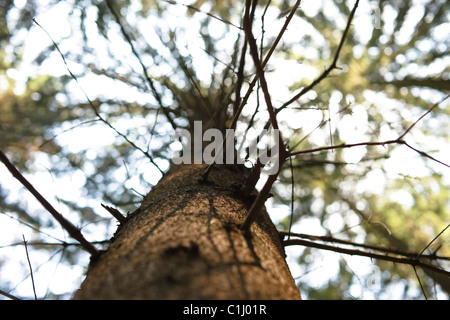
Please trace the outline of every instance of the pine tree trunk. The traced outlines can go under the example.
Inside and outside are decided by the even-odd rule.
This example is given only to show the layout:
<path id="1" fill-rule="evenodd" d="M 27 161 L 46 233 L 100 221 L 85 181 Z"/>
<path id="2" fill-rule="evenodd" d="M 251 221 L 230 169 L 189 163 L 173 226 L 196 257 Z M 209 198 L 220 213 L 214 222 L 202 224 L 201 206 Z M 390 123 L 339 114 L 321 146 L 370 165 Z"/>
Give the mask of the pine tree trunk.
<path id="1" fill-rule="evenodd" d="M 261 213 L 259 219 L 251 225 L 249 232 L 244 232 L 238 227 L 244 220 L 253 198 L 244 198 L 239 191 L 247 173 L 244 167 L 240 168 L 234 165 L 217 165 L 212 168 L 207 183 L 201 181 L 201 174 L 205 169 L 205 165 L 179 165 L 173 167 L 145 198 L 139 210 L 129 216 L 118 229 L 108 250 L 89 266 L 86 278 L 74 298 L 79 299 L 300 299 L 300 295 L 286 263 L 280 239 L 274 226 L 266 212 Z"/>

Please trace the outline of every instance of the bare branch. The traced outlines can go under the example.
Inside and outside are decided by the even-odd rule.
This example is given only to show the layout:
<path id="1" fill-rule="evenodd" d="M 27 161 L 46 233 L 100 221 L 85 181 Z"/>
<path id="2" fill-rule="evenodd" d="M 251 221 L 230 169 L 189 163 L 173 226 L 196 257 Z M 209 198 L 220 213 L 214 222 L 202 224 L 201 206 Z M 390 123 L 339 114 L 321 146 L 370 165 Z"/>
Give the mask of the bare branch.
<path id="1" fill-rule="evenodd" d="M 446 96 L 438 102 L 433 105 L 430 109 L 419 118 L 411 125 L 404 131 L 404 133 L 400 135 L 398 139 L 402 139 L 415 125 L 427 115 L 431 112 L 440 104 L 446 100 L 450 97 L 450 94 L 449 94 Z"/>
<path id="2" fill-rule="evenodd" d="M 36 300 L 37 300 L 37 296 L 36 293 L 34 280 L 32 268 L 31 263 L 29 257 L 27 246 L 27 242 L 24 235 L 22 235 L 23 237 L 23 243 L 25 247 L 26 255 L 30 271 L 30 275 L 32 283 L 33 291 L 35 299 Z"/>
<path id="3" fill-rule="evenodd" d="M 291 11 L 277 37 L 270 49 L 265 58 L 261 64 L 261 68 L 264 69 L 278 44 L 292 19 L 301 2 L 302 1 L 297 1 L 294 5 Z M 238 119 L 243 108 L 246 104 L 249 97 L 252 92 L 254 87 L 256 84 L 258 79 L 258 75 L 256 75 L 251 82 L 247 91 L 232 119 L 232 128 L 235 126 Z"/>
<path id="4" fill-rule="evenodd" d="M 238 118 L 234 115 L 238 114 L 238 112 L 241 102 L 241 92 L 242 86 L 244 82 L 244 75 L 245 59 L 247 51 L 247 41 L 244 41 L 241 51 L 239 66 L 238 65 L 237 80 L 235 90 L 235 96 L 236 94 L 235 100 L 233 104 L 233 115 L 232 126 L 230 126 L 231 130 L 236 128 L 236 121 L 233 120 Z"/>
<path id="5" fill-rule="evenodd" d="M 256 70 L 257 75 L 261 84 L 266 104 L 269 114 L 272 126 L 275 129 L 279 129 L 271 99 L 268 89 L 268 86 L 265 77 L 264 70 L 258 55 L 258 51 L 257 47 L 256 40 L 253 35 L 251 21 L 250 16 L 250 12 L 251 0 L 246 0 L 246 7 L 243 21 L 244 29 L 246 36 L 247 41 L 249 45 L 250 53 L 254 62 Z"/>
<path id="6" fill-rule="evenodd" d="M 324 70 L 322 74 L 317 78 L 309 85 L 305 87 L 297 94 L 284 104 L 276 110 L 276 114 L 277 113 L 291 104 L 313 88 L 329 75 L 332 70 L 337 68 L 337 61 L 346 38 L 352 22 L 354 16 L 360 0 L 357 0 L 348 18 L 346 27 L 343 33 L 341 40 L 334 56 L 334 58 L 331 64 L 328 68 Z"/>
<path id="7" fill-rule="evenodd" d="M 330 146 L 325 146 L 316 148 L 290 152 L 289 156 L 292 157 L 301 154 L 311 153 L 324 151 L 337 149 L 350 148 L 360 146 L 383 146 L 391 144 L 401 144 L 406 146 L 415 151 L 421 155 L 450 168 L 450 165 L 439 160 L 429 155 L 428 154 L 413 147 L 403 140 L 399 139 L 390 140 L 379 142 L 373 141 L 356 143 L 352 144 L 345 144 L 343 143 L 338 145 Z"/>
<path id="8" fill-rule="evenodd" d="M 296 233 L 282 230 L 278 230 L 279 234 L 283 236 L 289 236 L 296 237 L 313 241 L 319 241 L 347 245 L 381 252 L 385 254 L 392 254 L 414 259 L 418 258 L 417 253 L 411 252 L 407 252 L 400 250 L 395 249 L 382 246 L 359 243 L 356 243 L 352 241 L 336 238 L 330 235 L 322 236 L 313 235 L 301 233 Z M 435 260 L 441 260 L 450 261 L 450 257 L 443 256 L 439 256 L 435 254 L 424 255 L 422 254 L 419 256 L 424 259 Z"/>
<path id="9" fill-rule="evenodd" d="M 360 146 L 384 146 L 390 144 L 396 144 L 405 143 L 401 140 L 400 140 L 394 139 L 396 140 L 389 140 L 381 142 L 372 142 L 374 141 L 356 143 L 350 144 L 344 144 L 344 143 L 337 145 L 330 146 L 326 146 L 310 149 L 301 150 L 297 151 L 290 152 L 290 156 L 295 156 L 295 155 L 311 153 L 324 151 L 345 148 L 350 148 Z"/>
<path id="10" fill-rule="evenodd" d="M 290 170 L 291 178 L 291 207 L 291 211 L 289 225 L 289 229 L 288 227 L 289 232 L 290 233 L 292 228 L 294 213 L 294 202 L 295 190 L 294 177 L 294 173 L 292 161 L 292 159 L 290 156 L 289 161 Z M 290 238 L 290 234 L 289 233 L 288 237 L 288 239 Z"/>
<path id="11" fill-rule="evenodd" d="M 164 114 L 174 130 L 176 130 L 177 127 L 172 118 L 172 117 L 166 107 L 165 108 L 162 102 L 162 99 L 155 86 L 152 80 L 148 74 L 147 70 L 140 56 L 136 50 L 134 45 L 120 18 L 120 17 L 114 8 L 110 0 L 107 0 L 106 2 L 109 9 L 113 15 L 115 19 L 121 30 L 123 36 L 130 46 L 134 56 L 135 56 L 139 63 L 142 69 L 143 74 L 155 98 L 158 102 Z"/>
<path id="12" fill-rule="evenodd" d="M 403 258 L 390 256 L 383 254 L 379 254 L 371 252 L 363 251 L 355 249 L 350 249 L 318 243 L 311 241 L 300 239 L 291 239 L 283 242 L 284 246 L 299 245 L 321 249 L 345 254 L 363 256 L 375 259 L 393 262 L 394 263 L 407 264 L 413 266 L 413 267 L 418 266 L 424 269 L 427 269 L 446 276 L 450 277 L 450 272 L 436 267 L 429 264 L 425 263 L 418 259 L 414 258 Z"/>
<path id="13" fill-rule="evenodd" d="M 450 165 L 439 160 L 422 151 L 415 148 L 410 145 L 404 141 L 400 142 L 416 152 L 423 156 L 428 158 L 445 166 L 449 168 L 450 168 Z"/>
<path id="14" fill-rule="evenodd" d="M 84 237 L 79 229 L 61 215 L 31 184 L 17 169 L 9 160 L 4 153 L 0 149 L 0 161 L 4 164 L 14 177 L 26 187 L 31 193 L 43 206 L 59 223 L 69 234 L 73 238 L 79 242 L 85 250 L 89 252 L 92 255 L 98 255 L 99 251 L 88 241 Z"/>
<path id="15" fill-rule="evenodd" d="M 230 25 L 240 30 L 242 30 L 242 28 L 220 17 L 214 15 L 208 12 L 203 11 L 193 6 L 187 4 L 177 3 L 176 1 L 168 0 L 162 0 L 170 4 L 174 5 L 178 5 L 187 7 L 187 8 L 206 15 L 212 18 L 222 22 L 226 24 Z"/>
<path id="16" fill-rule="evenodd" d="M 415 273 L 417 279 L 422 292 L 426 300 L 428 300 L 428 299 L 425 292 L 420 279 L 416 269 L 415 265 L 413 265 L 413 269 Z"/>
<path id="17" fill-rule="evenodd" d="M 450 227 L 450 224 L 448 224 L 436 237 L 432 239 L 422 251 L 418 254 L 417 258 L 419 258 L 428 247 L 439 237 Z"/>

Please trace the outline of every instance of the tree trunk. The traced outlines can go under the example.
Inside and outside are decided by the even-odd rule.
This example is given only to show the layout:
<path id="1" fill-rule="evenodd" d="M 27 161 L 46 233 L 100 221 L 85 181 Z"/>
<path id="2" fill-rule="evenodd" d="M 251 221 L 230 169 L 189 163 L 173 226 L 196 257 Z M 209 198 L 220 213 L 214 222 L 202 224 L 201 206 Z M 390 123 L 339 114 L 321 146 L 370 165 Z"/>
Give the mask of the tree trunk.
<path id="1" fill-rule="evenodd" d="M 257 221 L 252 224 L 247 233 L 238 228 L 243 222 L 254 198 L 244 198 L 239 191 L 248 173 L 246 168 L 235 165 L 214 165 L 205 183 L 200 179 L 206 165 L 179 165 L 173 167 L 145 198 L 140 208 L 129 216 L 116 232 L 109 249 L 90 265 L 86 278 L 73 298 L 78 299 L 300 299 L 300 295 L 286 263 L 283 249 L 278 233 L 266 212 L 261 212 Z"/>

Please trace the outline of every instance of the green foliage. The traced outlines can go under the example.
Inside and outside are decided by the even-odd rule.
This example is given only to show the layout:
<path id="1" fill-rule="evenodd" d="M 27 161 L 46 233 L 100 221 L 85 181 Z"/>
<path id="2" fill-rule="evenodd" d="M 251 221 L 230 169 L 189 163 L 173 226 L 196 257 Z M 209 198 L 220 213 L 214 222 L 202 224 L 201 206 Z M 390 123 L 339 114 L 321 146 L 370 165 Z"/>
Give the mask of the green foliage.
<path id="1" fill-rule="evenodd" d="M 241 28 L 243 1 L 191 1 L 188 5 L 172 1 L 75 1 L 50 1 L 46 6 L 28 0 L 22 8 L 16 8 L 13 1 L 2 1 L 0 27 L 0 147 L 23 173 L 35 177 L 34 186 L 48 189 L 60 209 L 93 240 L 103 241 L 112 236 L 116 224 L 99 203 L 112 205 L 124 213 L 132 211 L 161 176 L 157 166 L 164 171 L 179 148 L 174 140 L 175 128 L 189 128 L 196 119 L 225 131 L 255 75 L 255 67 L 244 45 L 245 36 Z M 280 128 L 293 151 L 362 142 L 379 142 L 397 138 L 449 91 L 449 40 L 447 35 L 450 2 L 437 0 L 423 2 L 386 0 L 361 4 L 337 60 L 337 67 L 311 90 L 278 113 Z M 387 144 L 317 151 L 292 157 L 292 168 L 286 163 L 273 190 L 272 207 L 284 212 L 277 220 L 280 229 L 293 231 L 334 237 L 419 254 L 449 222 L 450 194 L 448 168 L 402 145 Z M 315 79 L 332 64 L 354 1 L 327 1 L 323 8 L 304 0 L 265 69 L 274 105 L 278 108 Z M 303 296 L 312 299 L 400 298 L 390 291 L 402 287 L 401 298 L 441 297 L 450 293 L 450 279 L 438 278 L 422 270 L 416 275 L 412 266 L 367 259 L 367 264 L 377 268 L 376 285 L 368 286 L 371 275 L 358 269 L 346 254 L 326 265 L 319 249 L 298 247 L 294 274 Z M 24 192 L 2 179 L 0 186 L 0 213 L 24 222 L 18 229 L 33 227 L 34 249 L 44 250 L 52 261 L 53 253 L 61 265 L 86 265 L 87 257 L 67 240 L 50 219 L 28 198 L 17 196 Z M 416 148 L 448 164 L 449 123 L 450 103 L 443 102 L 413 127 L 403 139 Z M 269 51 L 294 1 L 258 1 L 252 18 L 262 59 Z M 250 127 L 258 132 L 267 127 L 268 117 L 262 90 L 257 83 L 236 125 L 241 139 Z M 428 247 L 425 254 L 449 257 L 448 229 Z M 57 14 L 67 14 L 68 34 L 59 35 L 57 26 L 39 19 L 52 10 Z M 25 35 L 33 33 L 43 45 L 30 56 Z M 76 285 L 68 285 L 66 294 L 43 293 L 51 298 L 67 298 Z M 56 75 L 45 68 L 46 64 L 62 66 Z M 42 24 L 52 38 L 31 22 L 33 16 Z M 327 278 L 320 273 L 329 267 L 336 272 Z M 448 260 L 432 262 L 448 270 Z M 67 73 L 60 52 L 74 76 Z M 48 234 L 59 244 L 50 247 Z M 0 245 L 7 249 L 12 240 Z"/>

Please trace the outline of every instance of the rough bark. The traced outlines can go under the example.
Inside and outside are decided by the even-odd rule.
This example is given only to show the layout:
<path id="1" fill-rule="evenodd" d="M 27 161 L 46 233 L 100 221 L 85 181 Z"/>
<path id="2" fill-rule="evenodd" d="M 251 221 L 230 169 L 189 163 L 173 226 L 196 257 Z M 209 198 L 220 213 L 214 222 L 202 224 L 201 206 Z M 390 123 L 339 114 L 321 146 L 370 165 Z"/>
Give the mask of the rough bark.
<path id="1" fill-rule="evenodd" d="M 213 167 L 206 183 L 200 179 L 206 165 L 180 165 L 172 168 L 145 198 L 140 208 L 119 227 L 108 250 L 89 266 L 86 278 L 73 298 L 78 299 L 300 299 L 300 295 L 285 260 L 283 248 L 278 234 L 267 213 L 263 212 L 246 233 L 238 227 L 244 220 L 254 198 L 242 196 L 240 189 L 247 173 L 245 169 L 232 165 L 217 165 Z"/>

